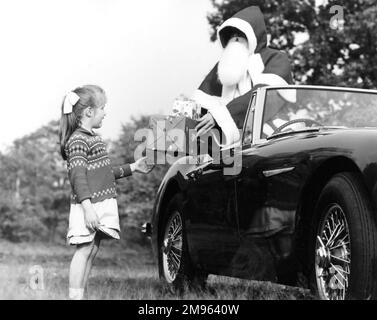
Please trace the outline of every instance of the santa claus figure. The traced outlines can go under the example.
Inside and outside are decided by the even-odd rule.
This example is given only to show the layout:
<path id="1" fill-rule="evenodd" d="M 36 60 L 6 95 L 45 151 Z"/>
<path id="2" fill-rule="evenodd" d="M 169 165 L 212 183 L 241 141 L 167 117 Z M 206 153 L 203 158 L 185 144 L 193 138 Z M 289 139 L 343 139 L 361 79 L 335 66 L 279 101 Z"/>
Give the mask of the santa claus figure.
<path id="1" fill-rule="evenodd" d="M 194 94 L 194 99 L 205 108 L 196 129 L 199 135 L 203 135 L 216 126 L 222 131 L 223 136 L 222 145 L 230 145 L 240 139 L 239 131 L 242 127 L 251 95 L 251 92 L 261 86 L 270 85 L 279 85 L 283 86 L 292 83 L 290 64 L 286 53 L 267 47 L 267 34 L 263 15 L 258 6 L 252 6 L 242 10 L 223 23 L 217 30 L 217 37 L 223 49 L 220 60 L 209 73 Z"/>

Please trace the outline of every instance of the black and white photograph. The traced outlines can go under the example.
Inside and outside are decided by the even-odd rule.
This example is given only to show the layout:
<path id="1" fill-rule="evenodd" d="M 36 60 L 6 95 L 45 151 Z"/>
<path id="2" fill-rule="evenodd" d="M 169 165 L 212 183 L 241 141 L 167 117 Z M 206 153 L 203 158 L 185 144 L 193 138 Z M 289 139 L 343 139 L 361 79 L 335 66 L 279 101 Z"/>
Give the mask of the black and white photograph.
<path id="1" fill-rule="evenodd" d="M 377 300 L 377 4 L 371 0 L 86 0 L 15 0 L 0 2 L 0 81 L 2 95 L 0 137 L 0 300 L 107 300 L 138 301 L 134 316 L 163 316 L 207 315 L 238 316 L 246 306 L 241 301 L 272 300 Z"/>

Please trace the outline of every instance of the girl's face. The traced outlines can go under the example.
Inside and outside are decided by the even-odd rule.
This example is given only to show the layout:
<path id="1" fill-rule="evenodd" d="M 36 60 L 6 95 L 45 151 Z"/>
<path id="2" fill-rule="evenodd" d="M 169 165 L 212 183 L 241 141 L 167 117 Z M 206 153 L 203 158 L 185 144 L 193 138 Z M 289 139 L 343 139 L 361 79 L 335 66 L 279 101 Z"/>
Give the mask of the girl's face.
<path id="1" fill-rule="evenodd" d="M 99 107 L 93 108 L 93 112 L 92 125 L 93 128 L 99 128 L 102 126 L 102 122 L 106 114 L 104 108 L 105 110 L 105 104 L 103 104 L 103 105 Z"/>

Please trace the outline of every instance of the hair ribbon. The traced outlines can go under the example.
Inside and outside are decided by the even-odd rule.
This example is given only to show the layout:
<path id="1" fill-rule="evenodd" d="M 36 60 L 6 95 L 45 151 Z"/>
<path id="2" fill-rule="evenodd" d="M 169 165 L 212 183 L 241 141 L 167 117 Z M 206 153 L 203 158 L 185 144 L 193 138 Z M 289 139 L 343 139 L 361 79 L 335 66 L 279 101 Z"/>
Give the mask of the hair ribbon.
<path id="1" fill-rule="evenodd" d="M 71 91 L 66 95 L 66 96 L 64 100 L 63 107 L 63 112 L 64 114 L 68 114 L 72 112 L 73 108 L 74 105 L 78 102 L 80 98 L 75 92 Z"/>

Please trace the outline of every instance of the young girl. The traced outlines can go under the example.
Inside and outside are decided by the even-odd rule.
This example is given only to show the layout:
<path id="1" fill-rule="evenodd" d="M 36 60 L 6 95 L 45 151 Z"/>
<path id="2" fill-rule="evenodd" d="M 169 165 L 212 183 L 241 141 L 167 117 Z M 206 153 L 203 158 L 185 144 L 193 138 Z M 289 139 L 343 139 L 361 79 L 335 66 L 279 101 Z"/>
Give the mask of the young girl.
<path id="1" fill-rule="evenodd" d="M 60 125 L 60 149 L 63 159 L 67 161 L 68 174 L 72 189 L 68 233 L 67 237 L 69 244 L 77 246 L 70 266 L 69 283 L 69 299 L 82 299 L 94 258 L 97 253 L 102 238 L 113 238 L 118 239 L 120 231 L 118 209 L 116 199 L 115 179 L 121 178 L 131 175 L 133 171 L 147 173 L 151 170 L 146 163 L 146 158 L 141 158 L 134 163 L 116 167 L 112 167 L 106 150 L 106 146 L 102 139 L 93 130 L 101 127 L 105 114 L 106 96 L 104 90 L 94 85 L 85 85 L 70 92 L 65 96 L 62 107 L 62 115 Z"/>

